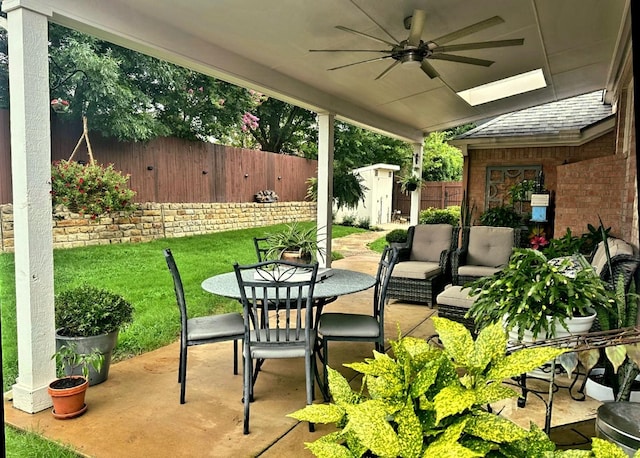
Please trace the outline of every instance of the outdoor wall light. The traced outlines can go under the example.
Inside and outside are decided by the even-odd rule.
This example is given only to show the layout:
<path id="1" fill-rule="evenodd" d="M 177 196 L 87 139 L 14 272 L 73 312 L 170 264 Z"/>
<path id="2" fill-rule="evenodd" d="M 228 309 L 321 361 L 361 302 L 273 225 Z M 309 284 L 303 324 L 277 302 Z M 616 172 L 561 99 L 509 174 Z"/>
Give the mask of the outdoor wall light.
<path id="1" fill-rule="evenodd" d="M 277 179 L 280 180 L 283 178 L 280 176 L 278 176 Z"/>
<path id="2" fill-rule="evenodd" d="M 208 174 L 208 171 L 204 170 L 202 172 L 203 176 L 204 175 Z"/>
<path id="3" fill-rule="evenodd" d="M 245 178 L 248 178 L 249 176 L 248 172 L 247 174 L 246 172 L 244 175 Z"/>
<path id="4" fill-rule="evenodd" d="M 147 165 L 147 170 L 151 171 L 154 170 L 154 167 L 150 165 L 148 167 Z"/>

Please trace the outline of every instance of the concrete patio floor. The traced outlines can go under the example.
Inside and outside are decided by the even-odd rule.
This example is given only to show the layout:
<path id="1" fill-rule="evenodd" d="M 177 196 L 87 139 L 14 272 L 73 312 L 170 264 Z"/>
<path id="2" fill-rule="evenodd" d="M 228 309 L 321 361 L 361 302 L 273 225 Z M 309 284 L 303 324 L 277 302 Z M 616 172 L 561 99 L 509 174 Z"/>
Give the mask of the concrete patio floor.
<path id="1" fill-rule="evenodd" d="M 69 445 L 82 454 L 92 457 L 164 456 L 249 457 L 313 456 L 303 445 L 334 429 L 328 425 L 316 425 L 316 432 L 309 433 L 307 423 L 299 423 L 285 415 L 305 406 L 303 360 L 270 360 L 264 366 L 255 388 L 255 401 L 251 406 L 250 435 L 243 435 L 242 376 L 232 374 L 232 344 L 227 342 L 189 348 L 186 403 L 179 405 L 179 385 L 177 381 L 178 343 L 112 365 L 108 381 L 89 389 L 86 400 L 88 407 L 87 413 L 76 419 L 62 421 L 54 419 L 50 411 L 28 414 L 13 408 L 10 401 L 5 401 L 5 419 L 7 423 L 21 429 L 30 430 L 61 443 Z M 425 306 L 392 301 L 387 307 L 385 327 L 387 340 L 396 338 L 398 325 L 402 334 L 425 338 L 434 334 L 430 318 L 438 311 Z M 566 389 L 560 389 L 554 398 L 552 426 L 567 424 L 595 418 L 596 410 L 600 403 L 590 399 L 580 402 L 571 400 Z M 375 274 L 378 255 L 365 249 L 366 237 L 360 236 L 343 241 L 342 252 L 349 256 L 334 263 L 334 267 L 351 269 Z M 503 415 L 528 428 L 531 420 L 543 428 L 545 407 L 542 401 L 531 395 L 525 408 L 518 408 L 515 398 L 494 407 Z M 351 379 L 356 373 L 340 365 L 371 357 L 373 345 L 335 342 L 330 345 L 330 365 Z M 340 298 L 326 309 L 369 313 L 373 294 L 370 290 Z M 585 438 L 569 438 L 569 426 L 560 439 L 566 443 L 577 443 Z M 316 400 L 322 397 L 316 387 Z M 359 386 L 359 381 L 354 378 L 354 386 Z"/>

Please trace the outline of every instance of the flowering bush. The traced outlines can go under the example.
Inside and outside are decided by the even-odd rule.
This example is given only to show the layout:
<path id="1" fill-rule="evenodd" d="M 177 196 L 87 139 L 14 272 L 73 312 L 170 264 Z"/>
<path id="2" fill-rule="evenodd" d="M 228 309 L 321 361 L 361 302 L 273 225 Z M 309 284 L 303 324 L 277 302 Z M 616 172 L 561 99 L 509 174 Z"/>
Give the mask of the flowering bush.
<path id="1" fill-rule="evenodd" d="M 136 193 L 128 187 L 129 176 L 114 170 L 113 165 L 104 166 L 95 162 L 85 165 L 72 161 L 61 160 L 54 163 L 52 169 L 51 192 L 54 207 L 62 204 L 71 211 L 84 215 L 90 215 L 92 219 L 104 214 L 119 212 L 132 213 L 135 209 L 132 199 Z"/>

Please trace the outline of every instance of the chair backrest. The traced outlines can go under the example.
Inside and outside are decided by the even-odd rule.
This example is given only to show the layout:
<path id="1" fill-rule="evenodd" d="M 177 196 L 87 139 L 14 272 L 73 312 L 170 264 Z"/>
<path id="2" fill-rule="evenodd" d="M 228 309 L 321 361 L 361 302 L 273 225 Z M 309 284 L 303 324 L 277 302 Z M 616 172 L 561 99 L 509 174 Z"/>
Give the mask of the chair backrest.
<path id="1" fill-rule="evenodd" d="M 442 251 L 455 249 L 457 245 L 457 236 L 454 241 L 454 227 L 449 224 L 420 224 L 413 227 L 413 233 L 410 239 L 410 252 L 409 259 L 415 261 L 420 261 L 439 262 Z"/>
<path id="2" fill-rule="evenodd" d="M 467 265 L 473 265 L 495 267 L 505 266 L 508 262 L 513 250 L 515 242 L 515 229 L 508 227 L 476 226 L 470 226 L 467 241 Z"/>
<path id="3" fill-rule="evenodd" d="M 312 323 L 313 292 L 317 276 L 318 264 L 304 265 L 283 261 L 267 261 L 243 266 L 233 264 L 241 296 L 245 326 L 245 339 L 252 344 L 282 346 L 289 344 L 300 344 L 300 340 L 308 341 Z M 251 327 L 261 332 L 251 333 Z"/>
<path id="4" fill-rule="evenodd" d="M 180 312 L 181 320 L 181 325 L 182 332 L 186 332 L 187 315 L 186 302 L 183 286 L 180 274 L 171 251 L 168 247 L 163 251 L 167 265 L 172 276 L 177 303 Z"/>
<path id="5" fill-rule="evenodd" d="M 253 240 L 257 258 L 258 262 L 263 262 L 267 260 L 267 254 L 270 248 L 266 245 L 267 237 L 254 237 Z"/>
<path id="6" fill-rule="evenodd" d="M 607 237 L 607 242 L 609 249 L 610 258 L 612 259 L 617 256 L 622 255 L 633 255 L 633 247 L 626 242 L 620 239 L 611 237 Z M 598 244 L 595 252 L 591 260 L 591 264 L 594 268 L 597 275 L 600 275 L 607 264 L 607 257 L 604 245 L 604 241 L 598 242 Z"/>
<path id="7" fill-rule="evenodd" d="M 394 268 L 398 260 L 399 253 L 397 248 L 393 247 L 385 247 L 381 256 L 378 266 L 375 285 L 373 310 L 374 316 L 378 318 L 381 324 L 384 322 L 384 308 L 386 300 L 387 288 Z"/>

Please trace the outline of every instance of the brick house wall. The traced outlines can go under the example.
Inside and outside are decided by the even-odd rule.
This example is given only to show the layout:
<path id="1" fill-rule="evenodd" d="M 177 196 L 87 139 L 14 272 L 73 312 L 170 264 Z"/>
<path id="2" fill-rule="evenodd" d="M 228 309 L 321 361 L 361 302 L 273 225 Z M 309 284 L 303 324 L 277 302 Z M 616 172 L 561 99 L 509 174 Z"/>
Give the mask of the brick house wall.
<path id="1" fill-rule="evenodd" d="M 478 149 L 469 149 L 468 154 L 465 159 L 464 167 L 468 169 L 468 183 L 467 187 L 470 203 L 476 206 L 473 216 L 476 220 L 485 209 L 486 181 L 486 168 L 492 166 L 516 166 L 541 165 L 545 180 L 545 188 L 552 192 L 556 206 L 556 227 L 564 227 L 558 225 L 557 215 L 558 199 L 561 198 L 557 188 L 560 181 L 557 170 L 562 164 L 572 165 L 584 160 L 609 156 L 613 157 L 615 153 L 615 132 L 610 132 L 583 145 L 577 146 L 513 147 Z"/>

